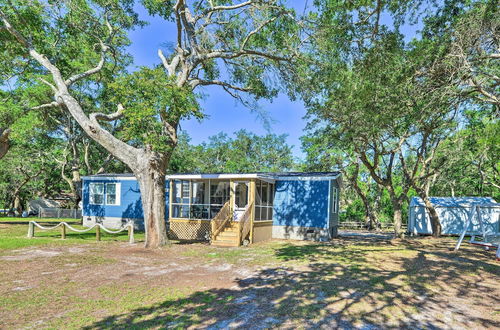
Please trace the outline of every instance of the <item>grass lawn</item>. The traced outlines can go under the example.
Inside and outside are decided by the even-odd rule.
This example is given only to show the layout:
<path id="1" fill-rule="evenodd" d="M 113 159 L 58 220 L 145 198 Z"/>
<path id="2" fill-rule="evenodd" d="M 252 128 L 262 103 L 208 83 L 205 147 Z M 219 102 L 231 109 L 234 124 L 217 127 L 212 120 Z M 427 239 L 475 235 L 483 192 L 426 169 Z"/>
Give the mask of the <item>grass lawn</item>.
<path id="1" fill-rule="evenodd" d="M 9 250 L 33 246 L 51 246 L 72 245 L 85 243 L 89 244 L 100 243 L 95 241 L 96 239 L 95 229 L 85 233 L 77 233 L 66 230 L 66 239 L 62 240 L 60 227 L 54 230 L 45 231 L 35 227 L 35 238 L 31 239 L 27 237 L 28 229 L 28 224 L 13 225 L 0 223 L 0 255 L 5 254 Z M 121 233 L 112 235 L 101 231 L 101 240 L 105 242 L 124 241 L 128 241 L 128 235 L 126 231 Z M 144 237 L 144 233 L 135 233 L 134 237 L 139 240 Z M 86 229 L 82 225 L 71 224 L 71 226 L 77 229 Z M 65 221 L 71 223 L 65 219 L 58 219 L 58 222 Z M 43 224 L 47 227 L 51 226 Z"/>
<path id="2" fill-rule="evenodd" d="M 500 321 L 499 297 L 500 293 L 500 264 L 494 260 L 494 252 L 466 245 L 457 253 L 451 252 L 455 240 L 421 238 L 402 240 L 394 240 L 364 237 L 336 239 L 327 243 L 284 241 L 270 241 L 239 248 L 219 248 L 200 243 L 186 244 L 175 242 L 161 249 L 145 250 L 141 244 L 128 245 L 125 236 L 103 236 L 103 242 L 95 242 L 92 236 L 71 236 L 63 242 L 57 235 L 24 239 L 28 226 L 0 225 L 0 242 L 7 237 L 24 243 L 0 247 L 0 323 L 3 328 L 183 328 L 330 328 L 334 327 L 351 328 L 498 328 Z"/>
<path id="3" fill-rule="evenodd" d="M 25 223 L 31 221 L 42 222 L 40 223 L 47 222 L 53 222 L 57 223 L 59 222 L 76 223 L 80 223 L 82 219 L 68 218 L 46 218 L 30 217 L 26 218 L 20 217 L 0 217 L 0 223 L 5 223 L 18 222 Z"/>

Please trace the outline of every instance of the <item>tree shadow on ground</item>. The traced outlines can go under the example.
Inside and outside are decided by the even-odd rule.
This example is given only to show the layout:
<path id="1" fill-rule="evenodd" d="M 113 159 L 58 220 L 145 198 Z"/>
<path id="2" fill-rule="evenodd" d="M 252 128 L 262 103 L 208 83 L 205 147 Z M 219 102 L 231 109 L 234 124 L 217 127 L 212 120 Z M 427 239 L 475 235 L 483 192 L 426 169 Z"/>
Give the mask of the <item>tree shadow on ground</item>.
<path id="1" fill-rule="evenodd" d="M 468 312 L 468 306 L 459 303 L 477 304 L 483 301 L 498 302 L 497 292 L 479 284 L 483 277 L 500 275 L 497 267 L 484 261 L 484 252 L 472 250 L 466 255 L 459 255 L 449 252 L 450 243 L 438 243 L 434 247 L 416 240 L 397 242 L 367 239 L 350 241 L 340 240 L 329 243 L 296 245 L 290 244 L 278 247 L 275 251 L 277 258 L 284 262 L 283 266 L 260 270 L 245 278 L 235 278 L 233 287 L 228 289 L 213 289 L 195 293 L 179 299 L 169 299 L 157 304 L 136 309 L 130 312 L 107 317 L 86 328 L 123 328 L 128 327 L 147 328 L 168 327 L 225 328 L 250 328 L 254 329 L 274 327 L 293 328 L 330 328 L 334 327 L 349 328 L 449 328 L 455 325 L 494 328 L 500 326 L 488 314 L 480 315 Z M 450 295 L 460 300 L 450 302 Z M 297 262 L 289 267 L 287 262 Z"/>

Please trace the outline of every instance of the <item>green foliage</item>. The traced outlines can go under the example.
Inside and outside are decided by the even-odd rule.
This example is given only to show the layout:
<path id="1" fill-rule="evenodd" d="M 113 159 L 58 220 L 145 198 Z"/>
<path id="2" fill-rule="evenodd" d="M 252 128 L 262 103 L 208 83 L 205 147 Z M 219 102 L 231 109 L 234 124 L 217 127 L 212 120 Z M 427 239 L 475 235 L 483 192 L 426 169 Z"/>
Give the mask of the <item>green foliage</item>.
<path id="1" fill-rule="evenodd" d="M 180 120 L 195 117 L 199 119 L 203 119 L 203 114 L 200 109 L 197 100 L 197 95 L 187 86 L 180 87 L 176 86 L 174 78 L 166 75 L 161 67 L 151 69 L 143 66 L 140 70 L 121 77 L 109 85 L 111 97 L 110 102 L 116 104 L 122 103 L 124 107 L 124 118 L 120 121 L 121 136 L 124 140 L 133 141 L 142 146 L 151 146 L 153 150 L 160 152 L 166 152 L 172 149 L 173 142 L 164 123 L 170 123 L 174 125 Z"/>
<path id="2" fill-rule="evenodd" d="M 286 135 L 282 135 L 268 134 L 263 136 L 259 136 L 245 130 L 241 130 L 234 133 L 235 138 L 231 138 L 227 134 L 223 133 L 210 137 L 208 142 L 195 146 L 190 145 L 187 137 L 183 136 L 179 145 L 172 158 L 171 163 L 170 170 L 175 173 L 189 172 L 206 173 L 218 173 L 222 172 L 237 173 L 260 172 L 274 172 L 287 171 L 293 169 L 294 165 L 294 161 L 292 155 L 292 148 L 286 142 Z"/>
<path id="3" fill-rule="evenodd" d="M 307 154 L 307 167 L 319 169 L 340 169 L 344 171 L 347 189 L 344 201 L 346 212 L 344 218 L 365 218 L 352 185 L 357 184 L 380 218 L 393 214 L 391 199 L 405 205 L 411 196 L 423 194 L 427 185 L 455 185 L 459 181 L 465 182 L 478 173 L 477 169 L 465 177 L 449 180 L 454 176 L 463 176 L 457 165 L 481 168 L 481 185 L 484 189 L 484 178 L 489 176 L 489 188 L 499 181 L 493 175 L 499 167 L 495 156 L 499 152 L 491 146 L 499 143 L 497 133 L 488 134 L 488 130 L 479 133 L 486 137 L 484 144 L 470 134 L 479 130 L 479 126 L 459 133 L 455 133 L 463 123 L 464 109 L 485 109 L 484 102 L 487 98 L 481 87 L 494 94 L 488 84 L 499 67 L 489 55 L 495 42 L 490 36 L 498 25 L 490 2 L 472 2 L 452 1 L 440 4 L 436 11 L 427 12 L 422 9 L 421 2 L 394 1 L 381 3 L 376 1 L 354 1 L 348 6 L 336 1 L 315 1 L 316 10 L 309 13 L 316 26 L 316 37 L 301 71 L 314 73 L 300 78 L 296 87 L 304 98 L 308 109 L 308 134 L 302 140 L 304 150 Z M 400 26 L 419 17 L 425 25 L 421 37 L 406 43 L 399 31 Z M 471 158 L 458 156 L 453 170 L 445 170 L 452 153 L 460 154 L 464 147 Z M 357 176 L 350 178 L 354 164 L 361 164 L 360 156 L 366 158 Z M 467 73 L 466 59 L 472 55 L 473 74 Z M 383 186 L 382 195 L 374 199 L 372 193 L 379 184 Z M 462 137 L 469 136 L 460 148 L 457 144 L 458 139 L 451 139 L 455 134 Z M 390 15 L 392 20 L 379 21 L 377 17 L 381 12 Z M 477 83 L 467 86 L 478 72 Z M 371 175 L 378 183 L 366 179 L 367 172 Z M 375 171 L 368 172 L 366 167 L 371 163 Z M 473 190 L 463 190 L 461 194 L 470 195 Z M 434 159 L 434 152 L 441 149 L 442 153 Z M 466 55 L 458 52 L 461 45 Z M 439 188 L 432 188 L 431 192 L 438 193 Z M 470 30 L 464 22 L 469 22 Z"/>
<path id="4" fill-rule="evenodd" d="M 14 206 L 15 198 L 18 198 L 21 208 L 24 208 L 27 201 L 38 196 L 54 196 L 61 192 L 63 188 L 63 184 L 60 177 L 57 164 L 54 157 L 60 150 L 61 142 L 59 139 L 48 136 L 42 133 L 35 134 L 31 133 L 28 141 L 18 140 L 5 157 L 0 160 L 0 207 L 10 208 Z"/>
<path id="5" fill-rule="evenodd" d="M 492 196 L 495 200 L 500 200 L 500 162 L 498 158 L 500 151 L 500 124 L 497 118 L 492 118 L 489 109 L 482 111 L 467 111 L 467 126 L 448 138 L 441 144 L 437 151 L 438 157 L 447 160 L 440 162 L 443 164 L 442 173 L 437 179 L 432 188 L 433 194 L 441 196 L 451 195 L 462 196 Z"/>

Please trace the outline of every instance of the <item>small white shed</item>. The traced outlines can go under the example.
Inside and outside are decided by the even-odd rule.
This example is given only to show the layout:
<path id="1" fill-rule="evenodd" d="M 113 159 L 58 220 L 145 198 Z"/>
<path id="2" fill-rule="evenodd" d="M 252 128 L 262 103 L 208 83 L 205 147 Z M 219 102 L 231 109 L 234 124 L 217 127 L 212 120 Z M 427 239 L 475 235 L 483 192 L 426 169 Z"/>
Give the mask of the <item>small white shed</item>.
<path id="1" fill-rule="evenodd" d="M 472 204 L 485 204 L 481 209 L 481 213 L 485 226 L 486 231 L 492 233 L 500 233 L 500 208 L 488 206 L 488 204 L 496 203 L 494 199 L 490 197 L 430 197 L 430 200 L 434 206 L 439 216 L 442 228 L 442 234 L 449 235 L 460 235 L 464 228 L 465 223 Z M 432 234 L 432 229 L 428 213 L 422 200 L 418 197 L 413 197 L 410 203 L 408 219 L 408 230 L 410 234 Z M 475 231 L 480 229 L 475 227 L 468 230 Z"/>

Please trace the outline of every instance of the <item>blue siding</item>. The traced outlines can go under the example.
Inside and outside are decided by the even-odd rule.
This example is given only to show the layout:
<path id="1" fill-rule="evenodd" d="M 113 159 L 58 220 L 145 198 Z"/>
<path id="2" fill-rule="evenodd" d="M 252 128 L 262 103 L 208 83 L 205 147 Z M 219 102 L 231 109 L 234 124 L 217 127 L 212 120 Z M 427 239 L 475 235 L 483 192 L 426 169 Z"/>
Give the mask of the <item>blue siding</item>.
<path id="1" fill-rule="evenodd" d="M 276 189 L 274 205 L 273 225 L 278 226 L 311 227 L 322 228 L 328 228 L 329 181 L 325 180 L 284 180 L 282 181 L 276 181 Z"/>
<path id="2" fill-rule="evenodd" d="M 109 179 L 104 178 L 97 180 L 83 180 L 82 194 L 83 200 L 83 216 L 113 217 L 122 218 L 143 219 L 143 212 L 140 191 L 138 182 L 135 180 L 131 180 Z M 121 183 L 120 196 L 120 205 L 91 205 L 89 202 L 89 183 L 114 183 Z M 168 209 L 169 193 L 168 191 L 169 183 L 167 179 L 166 186 L 166 213 L 165 218 L 168 219 Z"/>

